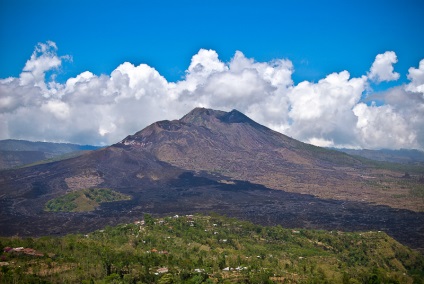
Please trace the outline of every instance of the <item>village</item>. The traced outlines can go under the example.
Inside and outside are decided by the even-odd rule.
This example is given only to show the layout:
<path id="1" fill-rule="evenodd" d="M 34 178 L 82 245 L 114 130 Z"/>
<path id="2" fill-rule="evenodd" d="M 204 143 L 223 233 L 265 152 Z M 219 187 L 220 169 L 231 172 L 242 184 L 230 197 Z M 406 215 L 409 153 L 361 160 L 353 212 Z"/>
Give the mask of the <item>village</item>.
<path id="1" fill-rule="evenodd" d="M 84 234 L 75 234 L 62 237 L 20 238 L 0 238 L 0 247 L 2 247 L 0 277 L 2 283 L 25 283 L 44 280 L 50 283 L 131 283 L 214 283 L 303 283 L 311 280 L 341 283 L 344 279 L 353 283 L 361 283 L 372 275 L 387 280 L 401 280 L 400 283 L 410 283 L 413 278 L 422 276 L 414 274 L 424 261 L 421 255 L 399 244 L 383 232 L 365 232 L 351 233 L 336 231 L 322 231 L 299 229 L 287 229 L 280 226 L 266 227 L 238 219 L 225 217 L 214 214 L 208 215 L 175 215 L 168 217 L 154 218 L 147 213 L 140 218 L 135 218 L 133 222 L 112 227 L 107 225 L 103 229 Z M 380 270 L 374 270 L 377 264 Z"/>

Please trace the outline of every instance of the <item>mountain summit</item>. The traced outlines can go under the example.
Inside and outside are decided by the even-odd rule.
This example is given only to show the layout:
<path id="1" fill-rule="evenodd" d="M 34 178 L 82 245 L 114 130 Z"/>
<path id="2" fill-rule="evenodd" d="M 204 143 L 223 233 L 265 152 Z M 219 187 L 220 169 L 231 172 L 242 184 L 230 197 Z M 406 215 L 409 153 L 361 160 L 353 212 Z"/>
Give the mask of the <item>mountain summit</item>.
<path id="1" fill-rule="evenodd" d="M 229 112 L 220 111 L 211 109 L 201 108 L 195 108 L 181 119 L 180 121 L 188 123 L 196 124 L 200 121 L 208 121 L 213 118 L 218 119 L 223 122 L 230 123 L 243 123 L 256 124 L 255 122 L 242 113 L 236 110 L 235 109 Z"/>

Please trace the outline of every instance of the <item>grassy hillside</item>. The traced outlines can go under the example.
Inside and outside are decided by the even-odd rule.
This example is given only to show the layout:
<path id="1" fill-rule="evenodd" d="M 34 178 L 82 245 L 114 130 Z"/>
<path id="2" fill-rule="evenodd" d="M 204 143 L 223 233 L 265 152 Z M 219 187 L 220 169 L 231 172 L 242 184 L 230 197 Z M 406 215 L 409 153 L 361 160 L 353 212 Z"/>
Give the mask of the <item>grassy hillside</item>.
<path id="1" fill-rule="evenodd" d="M 85 189 L 72 192 L 60 197 L 51 200 L 46 203 L 45 210 L 53 212 L 75 212 L 92 211 L 101 204 L 99 203 L 126 200 L 130 199 L 130 197 L 126 195 L 116 192 L 110 189 L 100 188 L 93 188 L 89 189 Z"/>
<path id="2" fill-rule="evenodd" d="M 0 247 L 10 251 L 1 255 L 0 283 L 7 283 L 267 283 L 423 283 L 424 275 L 424 257 L 397 242 L 383 232 L 373 232 L 349 233 L 333 231 L 291 230 L 280 227 L 264 227 L 243 221 L 216 216 L 185 216 L 154 219 L 149 215 L 145 215 L 144 221 L 110 227 L 85 235 L 68 235 L 64 237 L 44 237 L 36 239 L 0 238 Z M 27 252 L 17 251 L 9 250 L 17 247 L 27 248 Z"/>

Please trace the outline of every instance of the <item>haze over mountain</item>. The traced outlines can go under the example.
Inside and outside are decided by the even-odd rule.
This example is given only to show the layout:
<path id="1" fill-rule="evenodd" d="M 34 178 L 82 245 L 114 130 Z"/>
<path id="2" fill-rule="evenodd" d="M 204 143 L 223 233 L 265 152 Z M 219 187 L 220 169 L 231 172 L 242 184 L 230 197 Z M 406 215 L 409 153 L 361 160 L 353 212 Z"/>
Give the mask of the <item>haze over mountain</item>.
<path id="1" fill-rule="evenodd" d="M 201 108 L 197 108 L 178 120 L 157 122 L 111 146 L 70 159 L 16 170 L 0 171 L 0 207 L 1 213 L 0 230 L 6 234 L 44 234 L 83 231 L 135 218 L 144 212 L 156 214 L 177 214 L 216 211 L 266 224 L 281 224 L 294 227 L 345 229 L 371 229 L 384 230 L 403 242 L 418 248 L 423 248 L 424 222 L 422 187 L 415 172 L 406 180 L 402 178 L 405 173 L 375 168 L 367 163 L 346 154 L 305 144 L 262 126 L 236 110 L 227 112 Z M 95 212 L 81 213 L 55 213 L 42 211 L 46 202 L 67 192 L 96 187 L 108 188 L 132 196 L 132 200 L 126 200 L 102 205 Z"/>

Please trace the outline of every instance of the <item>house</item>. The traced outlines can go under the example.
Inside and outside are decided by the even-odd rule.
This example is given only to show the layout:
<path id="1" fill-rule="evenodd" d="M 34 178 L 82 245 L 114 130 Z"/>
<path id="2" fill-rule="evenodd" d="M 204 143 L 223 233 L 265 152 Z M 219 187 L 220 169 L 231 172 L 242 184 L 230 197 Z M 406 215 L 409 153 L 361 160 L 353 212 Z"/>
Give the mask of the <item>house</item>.
<path id="1" fill-rule="evenodd" d="M 169 271 L 167 267 L 165 267 L 157 269 L 157 273 L 162 274 L 163 273 L 167 273 Z"/>
<path id="2" fill-rule="evenodd" d="M 23 251 L 24 249 L 24 247 L 15 247 L 17 248 L 13 248 L 12 251 L 19 252 Z"/>
<path id="3" fill-rule="evenodd" d="M 10 247 L 6 247 L 2 250 L 5 252 L 10 252 L 14 249 Z"/>
<path id="4" fill-rule="evenodd" d="M 25 254 L 30 255 L 34 255 L 36 251 L 34 249 L 30 248 L 25 248 L 21 251 Z"/>

